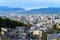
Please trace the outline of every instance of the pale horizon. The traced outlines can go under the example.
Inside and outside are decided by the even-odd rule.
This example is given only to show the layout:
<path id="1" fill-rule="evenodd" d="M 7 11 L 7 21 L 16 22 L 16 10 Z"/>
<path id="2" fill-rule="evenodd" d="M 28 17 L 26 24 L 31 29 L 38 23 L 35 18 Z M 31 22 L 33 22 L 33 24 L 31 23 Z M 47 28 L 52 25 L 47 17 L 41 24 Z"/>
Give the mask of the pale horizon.
<path id="1" fill-rule="evenodd" d="M 60 7 L 60 0 L 0 0 L 0 6 L 4 6 L 13 7 L 23 8 L 28 10 L 33 9 L 43 8 L 48 7 Z"/>

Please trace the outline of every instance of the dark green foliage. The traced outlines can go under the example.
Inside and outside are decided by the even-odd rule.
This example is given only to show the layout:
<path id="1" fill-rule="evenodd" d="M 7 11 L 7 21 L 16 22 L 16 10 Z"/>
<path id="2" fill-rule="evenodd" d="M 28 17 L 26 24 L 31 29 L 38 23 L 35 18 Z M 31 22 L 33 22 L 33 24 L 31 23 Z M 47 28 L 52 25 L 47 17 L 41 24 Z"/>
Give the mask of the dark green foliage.
<path id="1" fill-rule="evenodd" d="M 59 25 L 60 27 L 60 24 Z"/>
<path id="2" fill-rule="evenodd" d="M 56 30 L 59 31 L 60 31 L 60 27 L 59 29 Z"/>
<path id="3" fill-rule="evenodd" d="M 11 20 L 7 18 L 5 18 L 4 20 L 3 18 L 5 26 L 8 28 L 11 26 Z"/>
<path id="4" fill-rule="evenodd" d="M 24 23 L 23 23 L 19 21 L 11 20 L 8 18 L 2 19 L 0 16 L 0 29 L 1 27 L 12 28 L 16 28 L 16 26 L 24 26 Z"/>
<path id="5" fill-rule="evenodd" d="M 45 32 L 44 36 L 44 40 L 47 40 L 47 34 Z"/>
<path id="6" fill-rule="evenodd" d="M 1 31 L 1 27 L 3 24 L 3 20 L 0 16 L 0 33 Z"/>
<path id="7" fill-rule="evenodd" d="M 0 16 L 0 28 L 3 24 L 3 20 Z"/>
<path id="8" fill-rule="evenodd" d="M 52 25 L 53 28 L 53 30 L 57 30 L 56 24 Z"/>

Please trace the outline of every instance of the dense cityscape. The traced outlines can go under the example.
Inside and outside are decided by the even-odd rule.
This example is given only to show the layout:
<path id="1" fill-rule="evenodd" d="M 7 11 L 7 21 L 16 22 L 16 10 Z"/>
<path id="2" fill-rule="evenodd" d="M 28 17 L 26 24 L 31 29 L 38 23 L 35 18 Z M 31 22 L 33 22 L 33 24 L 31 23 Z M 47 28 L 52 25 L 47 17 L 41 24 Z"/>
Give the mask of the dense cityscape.
<path id="1" fill-rule="evenodd" d="M 0 40 L 60 40 L 60 0 L 0 0 Z"/>
<path id="2" fill-rule="evenodd" d="M 0 15 L 0 40 L 60 40 L 60 14 L 26 14 L 28 15 L 22 14 L 18 14 L 20 15 L 16 14 L 12 13 L 13 14 L 9 14 L 5 16 L 4 15 Z"/>

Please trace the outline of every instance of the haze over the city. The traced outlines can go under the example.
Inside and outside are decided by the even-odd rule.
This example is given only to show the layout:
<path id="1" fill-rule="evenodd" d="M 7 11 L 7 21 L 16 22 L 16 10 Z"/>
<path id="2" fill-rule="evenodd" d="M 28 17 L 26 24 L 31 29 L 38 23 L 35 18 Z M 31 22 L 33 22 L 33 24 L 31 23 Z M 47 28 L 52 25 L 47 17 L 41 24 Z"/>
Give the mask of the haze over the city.
<path id="1" fill-rule="evenodd" d="M 0 6 L 4 6 L 13 7 L 23 8 L 28 10 L 31 9 L 35 9 L 48 7 L 60 7 L 60 0 L 0 0 Z"/>

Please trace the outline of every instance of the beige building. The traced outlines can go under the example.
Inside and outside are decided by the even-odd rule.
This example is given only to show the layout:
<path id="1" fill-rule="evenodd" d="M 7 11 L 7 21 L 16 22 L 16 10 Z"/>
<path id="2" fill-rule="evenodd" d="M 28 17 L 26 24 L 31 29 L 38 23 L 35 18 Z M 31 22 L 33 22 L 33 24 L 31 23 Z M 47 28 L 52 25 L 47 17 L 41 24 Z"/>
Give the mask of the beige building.
<path id="1" fill-rule="evenodd" d="M 42 37 L 42 31 L 38 30 L 37 30 L 33 32 L 33 35 L 37 35 L 41 37 Z"/>
<path id="2" fill-rule="evenodd" d="M 49 39 L 52 40 L 59 40 L 56 38 L 52 38 L 54 39 Z"/>
<path id="3" fill-rule="evenodd" d="M 60 28 L 60 25 L 58 24 L 57 23 L 57 28 Z"/>
<path id="4" fill-rule="evenodd" d="M 2 31 L 1 32 L 2 35 L 6 34 L 4 33 L 8 31 L 7 30 L 6 28 L 1 28 Z"/>

